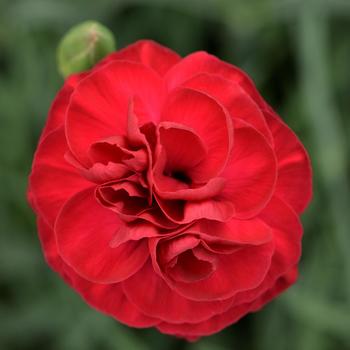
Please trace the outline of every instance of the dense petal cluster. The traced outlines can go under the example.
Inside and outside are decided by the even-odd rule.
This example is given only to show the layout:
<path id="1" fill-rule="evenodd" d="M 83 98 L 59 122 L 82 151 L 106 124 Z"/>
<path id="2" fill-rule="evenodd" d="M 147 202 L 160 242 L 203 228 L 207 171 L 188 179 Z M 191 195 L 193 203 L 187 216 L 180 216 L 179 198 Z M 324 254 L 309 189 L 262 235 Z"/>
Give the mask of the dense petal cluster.
<path id="1" fill-rule="evenodd" d="M 237 68 L 204 52 L 197 52 L 183 58 L 165 47 L 150 41 L 141 41 L 110 55 L 90 71 L 69 77 L 54 101 L 34 159 L 29 188 L 29 200 L 38 217 L 38 230 L 47 262 L 91 305 L 128 325 L 136 327 L 156 327 L 162 332 L 192 339 L 218 331 L 250 312 L 257 310 L 293 283 L 297 276 L 297 265 L 300 255 L 302 230 L 298 216 L 306 208 L 311 196 L 311 171 L 308 156 L 298 139 L 261 97 L 247 75 Z"/>

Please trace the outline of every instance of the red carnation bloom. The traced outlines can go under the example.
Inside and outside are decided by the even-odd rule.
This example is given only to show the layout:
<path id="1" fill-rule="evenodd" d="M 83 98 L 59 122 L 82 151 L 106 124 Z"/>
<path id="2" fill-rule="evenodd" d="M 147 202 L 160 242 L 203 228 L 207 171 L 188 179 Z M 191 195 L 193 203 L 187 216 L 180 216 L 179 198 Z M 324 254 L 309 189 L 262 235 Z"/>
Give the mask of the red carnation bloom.
<path id="1" fill-rule="evenodd" d="M 247 75 L 237 68 L 204 52 L 196 52 L 182 59 L 176 53 L 151 41 L 141 41 L 109 56 L 87 73 L 70 76 L 55 99 L 37 149 L 30 178 L 29 199 L 38 217 L 38 229 L 45 256 L 50 266 L 92 306 L 126 324 L 135 327 L 155 327 L 162 332 L 192 339 L 214 333 L 235 322 L 247 313 L 257 310 L 295 282 L 301 249 L 302 228 L 298 216 L 309 203 L 311 195 L 311 169 L 307 154 L 298 139 L 261 97 Z"/>

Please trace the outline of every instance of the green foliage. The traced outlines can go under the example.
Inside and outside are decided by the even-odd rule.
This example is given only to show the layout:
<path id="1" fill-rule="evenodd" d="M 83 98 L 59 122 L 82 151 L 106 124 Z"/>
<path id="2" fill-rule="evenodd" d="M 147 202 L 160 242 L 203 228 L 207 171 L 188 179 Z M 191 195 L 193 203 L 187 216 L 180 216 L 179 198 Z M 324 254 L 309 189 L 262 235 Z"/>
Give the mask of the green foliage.
<path id="1" fill-rule="evenodd" d="M 350 144 L 349 65 L 350 43 L 350 2 L 346 0 L 151 0 L 0 0 L 0 279 L 0 349 L 39 349 L 56 350 L 123 349 L 250 350 L 280 349 L 287 350 L 345 350 L 350 348 L 350 215 L 349 163 Z M 62 36 L 72 25 L 90 19 L 98 20 L 113 30 L 121 47 L 140 38 L 155 39 L 184 55 L 195 50 L 204 49 L 245 69 L 253 78 L 262 93 L 300 137 L 311 154 L 314 170 L 314 201 L 303 217 L 305 230 L 303 255 L 299 281 L 293 288 L 259 312 L 246 317 L 237 324 L 216 335 L 191 343 L 163 335 L 153 330 L 130 329 L 91 309 L 45 265 L 37 238 L 33 214 L 26 203 L 25 190 L 33 153 L 51 101 L 62 83 L 56 68 L 56 48 Z"/>

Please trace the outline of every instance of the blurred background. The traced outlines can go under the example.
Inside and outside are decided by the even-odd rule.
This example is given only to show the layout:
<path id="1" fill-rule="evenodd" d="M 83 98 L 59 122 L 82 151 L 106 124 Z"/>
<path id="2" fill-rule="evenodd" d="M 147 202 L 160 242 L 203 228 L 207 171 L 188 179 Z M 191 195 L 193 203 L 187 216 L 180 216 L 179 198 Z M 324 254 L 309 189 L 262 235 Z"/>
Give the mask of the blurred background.
<path id="1" fill-rule="evenodd" d="M 87 350 L 91 349 L 130 350 L 184 349 L 189 350 L 269 350 L 273 349 L 294 350 L 350 350 L 350 192 L 349 188 L 350 154 L 350 0 L 344 0 L 106 0 L 0 0 L 0 270 L 0 349 Z M 298 135 L 310 153 L 314 170 L 314 200 L 303 216 L 305 230 L 300 279 L 297 284 L 258 313 L 250 315 L 220 333 L 193 344 L 161 334 L 154 330 L 134 330 L 92 310 L 47 267 L 42 256 L 32 213 L 26 201 L 25 192 L 33 153 L 51 102 L 63 81 L 57 72 L 55 50 L 60 38 L 73 25 L 85 19 L 95 19 L 107 25 L 116 35 L 119 48 L 141 38 L 154 39 L 184 55 L 196 50 L 204 49 L 244 69 L 252 77 L 261 93 Z"/>

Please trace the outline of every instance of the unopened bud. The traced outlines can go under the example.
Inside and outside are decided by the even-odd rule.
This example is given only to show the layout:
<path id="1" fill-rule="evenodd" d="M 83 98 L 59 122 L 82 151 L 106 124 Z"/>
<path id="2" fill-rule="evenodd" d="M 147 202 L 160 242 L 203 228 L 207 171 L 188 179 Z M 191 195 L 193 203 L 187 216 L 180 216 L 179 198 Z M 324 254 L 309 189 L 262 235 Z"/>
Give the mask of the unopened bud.
<path id="1" fill-rule="evenodd" d="M 95 21 L 86 21 L 71 28 L 64 36 L 59 44 L 57 53 L 59 70 L 64 78 L 73 73 L 76 73 L 90 69 L 100 60 L 110 53 L 116 50 L 116 46 L 114 37 L 112 33 L 109 29 Z"/>

